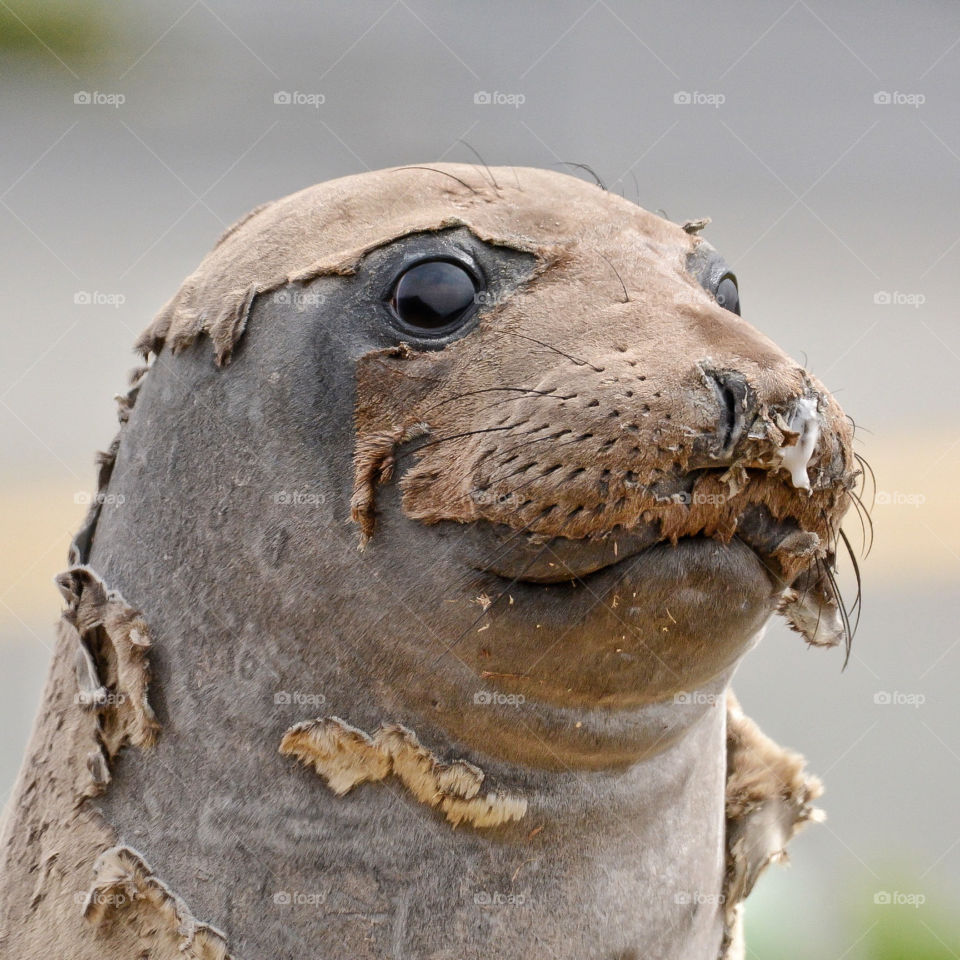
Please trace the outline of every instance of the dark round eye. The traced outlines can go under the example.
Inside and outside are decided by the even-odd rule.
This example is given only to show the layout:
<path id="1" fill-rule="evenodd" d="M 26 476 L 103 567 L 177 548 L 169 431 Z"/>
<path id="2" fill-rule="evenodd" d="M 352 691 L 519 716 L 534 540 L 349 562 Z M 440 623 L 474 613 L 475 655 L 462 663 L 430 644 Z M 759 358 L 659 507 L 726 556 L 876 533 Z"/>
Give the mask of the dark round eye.
<path id="1" fill-rule="evenodd" d="M 735 278 L 730 274 L 726 274 L 720 281 L 717 287 L 715 295 L 717 303 L 724 308 L 739 316 L 740 314 L 740 304 L 738 288 Z"/>
<path id="2" fill-rule="evenodd" d="M 473 277 L 464 267 L 451 261 L 435 260 L 422 262 L 413 266 L 401 275 L 395 286 L 391 304 L 396 315 L 402 323 L 416 330 L 435 333 L 443 330 L 466 318 L 475 303 L 477 287 Z"/>

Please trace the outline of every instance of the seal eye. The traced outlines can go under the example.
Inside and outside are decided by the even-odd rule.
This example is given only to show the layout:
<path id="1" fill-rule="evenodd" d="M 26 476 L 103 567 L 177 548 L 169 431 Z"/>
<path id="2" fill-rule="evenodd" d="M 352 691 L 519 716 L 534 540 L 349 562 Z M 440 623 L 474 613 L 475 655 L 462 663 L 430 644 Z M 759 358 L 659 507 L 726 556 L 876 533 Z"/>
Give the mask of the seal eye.
<path id="1" fill-rule="evenodd" d="M 736 280 L 733 275 L 728 273 L 721 278 L 716 290 L 715 297 L 718 304 L 736 315 L 740 316 L 740 304 L 738 288 Z"/>
<path id="2" fill-rule="evenodd" d="M 406 270 L 400 277 L 394 289 L 391 305 L 396 316 L 406 326 L 428 333 L 435 333 L 443 331 L 467 317 L 476 300 L 477 286 L 473 277 L 463 266 L 447 260 L 433 260 L 419 263 Z"/>

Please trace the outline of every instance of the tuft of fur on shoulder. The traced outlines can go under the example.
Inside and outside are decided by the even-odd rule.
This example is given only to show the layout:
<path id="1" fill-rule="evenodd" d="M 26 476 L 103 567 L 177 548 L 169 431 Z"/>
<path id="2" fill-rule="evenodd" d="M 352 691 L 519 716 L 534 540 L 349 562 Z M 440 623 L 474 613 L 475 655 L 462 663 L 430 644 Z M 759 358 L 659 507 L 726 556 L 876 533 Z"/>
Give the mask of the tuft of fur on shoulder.
<path id="1" fill-rule="evenodd" d="M 168 958 L 181 957 L 191 960 L 231 960 L 225 935 L 214 927 L 196 920 L 184 901 L 155 876 L 151 868 L 137 852 L 127 846 L 116 846 L 101 853 L 94 864 L 95 882 L 87 893 L 83 906 L 84 920 L 106 931 L 113 923 L 122 923 L 133 928 L 138 935 L 144 957 Z"/>
<path id="2" fill-rule="evenodd" d="M 285 733 L 280 746 L 280 753 L 297 758 L 320 774 L 334 793 L 340 797 L 364 782 L 382 781 L 392 774 L 423 804 L 440 810 L 455 827 L 464 821 L 478 828 L 497 826 L 521 819 L 526 813 L 527 801 L 498 791 L 480 795 L 485 776 L 480 768 L 464 760 L 441 761 L 420 743 L 413 731 L 399 724 L 382 724 L 372 737 L 338 717 L 331 716 L 297 724 Z"/>
<path id="3" fill-rule="evenodd" d="M 758 878 L 770 863 L 787 861 L 786 844 L 805 823 L 823 820 L 823 812 L 812 805 L 823 792 L 819 779 L 807 774 L 803 757 L 778 745 L 761 731 L 754 721 L 744 715 L 735 696 L 730 691 L 727 704 L 726 871 L 724 891 L 725 926 L 723 960 L 739 960 L 743 956 L 742 937 L 742 904 L 753 888 Z"/>

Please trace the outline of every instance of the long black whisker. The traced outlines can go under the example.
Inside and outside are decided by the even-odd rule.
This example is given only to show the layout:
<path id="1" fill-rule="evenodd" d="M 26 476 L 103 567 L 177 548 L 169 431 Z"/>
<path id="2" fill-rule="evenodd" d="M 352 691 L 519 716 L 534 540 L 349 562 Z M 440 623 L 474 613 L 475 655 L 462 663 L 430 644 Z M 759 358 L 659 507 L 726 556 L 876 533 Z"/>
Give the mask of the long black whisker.
<path id="1" fill-rule="evenodd" d="M 480 429 L 468 431 L 455 435 L 451 435 L 426 442 L 398 456 L 398 460 L 408 456 L 413 455 L 426 448 L 454 440 L 487 433 L 512 429 L 514 428 L 508 425 Z"/>
<path id="2" fill-rule="evenodd" d="M 871 506 L 875 504 L 876 492 L 876 477 L 872 467 L 867 459 L 862 455 L 855 452 L 854 457 L 860 465 L 864 472 L 862 484 L 862 489 L 865 494 L 866 490 L 866 476 L 869 475 L 873 489 L 873 493 L 871 497 Z"/>
<path id="3" fill-rule="evenodd" d="M 466 141 L 462 139 L 458 139 L 458 142 L 461 143 L 476 156 L 485 170 L 490 181 L 495 190 L 500 190 L 499 186 L 486 162 L 476 149 Z"/>
<path id="4" fill-rule="evenodd" d="M 573 356 L 562 351 L 550 344 L 539 340 L 535 338 L 524 335 L 511 330 L 505 330 L 504 333 L 510 335 L 533 342 L 550 350 L 564 357 L 577 365 L 585 365 L 591 368 L 595 372 L 603 372 L 603 368 L 597 367 L 588 361 Z"/>
<path id="5" fill-rule="evenodd" d="M 451 173 L 431 167 L 422 165 L 408 165 L 403 167 L 396 168 L 391 172 L 397 172 L 410 169 L 419 169 L 429 171 L 437 174 L 442 175 L 454 180 L 471 191 L 474 194 L 479 193 L 473 186 L 455 175 Z"/>
<path id="6" fill-rule="evenodd" d="M 854 634 L 858 627 L 862 609 L 862 580 L 859 565 L 854 552 L 847 536 L 842 529 L 839 532 L 840 537 L 844 544 L 853 567 L 857 584 L 857 593 L 854 603 L 851 608 L 851 611 L 856 611 L 856 619 L 854 625 Z"/>
<path id="7" fill-rule="evenodd" d="M 824 569 L 838 603 L 844 630 L 845 644 L 845 657 L 842 669 L 845 670 L 849 662 L 852 642 L 852 633 L 850 623 L 849 616 L 837 583 L 836 578 L 828 563 Z"/>
<path id="8" fill-rule="evenodd" d="M 588 165 L 584 163 L 576 162 L 560 161 L 552 166 L 564 165 L 573 167 L 585 171 L 593 178 L 595 182 L 602 190 L 607 191 L 607 188 L 596 172 Z"/>
<path id="9" fill-rule="evenodd" d="M 463 392 L 439 401 L 426 409 L 424 415 L 437 408 L 458 400 L 477 395 L 495 392 L 512 392 L 545 396 L 549 396 L 556 392 L 555 387 L 547 391 L 543 391 L 532 388 L 504 387 L 492 387 Z M 557 397 L 564 400 L 571 399 L 573 395 Z"/>
<path id="10" fill-rule="evenodd" d="M 864 559 L 868 559 L 874 543 L 874 527 L 871 515 L 868 509 L 860 497 L 856 492 L 851 490 L 849 492 L 854 501 L 861 524 L 866 550 L 864 555 Z M 867 531 L 869 531 L 869 542 L 867 542 Z"/>
<path id="11" fill-rule="evenodd" d="M 611 268 L 617 277 L 623 290 L 624 298 L 623 302 L 626 303 L 631 301 L 625 284 L 621 276 L 612 262 L 607 256 L 601 253 L 600 255 L 607 263 Z"/>

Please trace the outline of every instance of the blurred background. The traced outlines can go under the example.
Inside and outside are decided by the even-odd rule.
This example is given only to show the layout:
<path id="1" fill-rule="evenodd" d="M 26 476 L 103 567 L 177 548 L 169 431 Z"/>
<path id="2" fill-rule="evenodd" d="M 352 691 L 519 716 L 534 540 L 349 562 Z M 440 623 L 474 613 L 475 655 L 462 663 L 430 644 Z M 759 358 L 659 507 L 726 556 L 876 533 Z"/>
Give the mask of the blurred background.
<path id="1" fill-rule="evenodd" d="M 131 0 L 125 3 L 0 1 L 0 277 L 0 465 L 0 799 L 10 791 L 40 696 L 60 604 L 53 582 L 94 487 L 93 450 L 106 448 L 117 427 L 112 396 L 124 386 L 135 337 L 230 222 L 256 204 L 328 178 L 391 165 L 443 159 L 548 167 L 588 163 L 609 188 L 677 221 L 710 216 L 707 235 L 739 275 L 745 317 L 814 370 L 857 421 L 859 449 L 876 469 L 875 545 L 865 561 L 863 613 L 850 667 L 841 673 L 841 652 L 812 650 L 777 622 L 740 671 L 735 685 L 746 710 L 777 740 L 801 750 L 826 784 L 827 824 L 810 829 L 792 845 L 792 868 L 768 871 L 748 904 L 748 957 L 844 960 L 960 957 L 960 742 L 956 691 L 960 680 L 960 553 L 957 278 L 960 261 L 960 7 L 954 2 L 689 2 L 669 5 L 621 0 L 556 0 L 552 3 L 380 0 L 352 3 L 234 0 Z M 859 547 L 861 534 L 854 518 L 846 527 Z M 841 567 L 848 592 L 855 593 L 850 569 Z"/>

